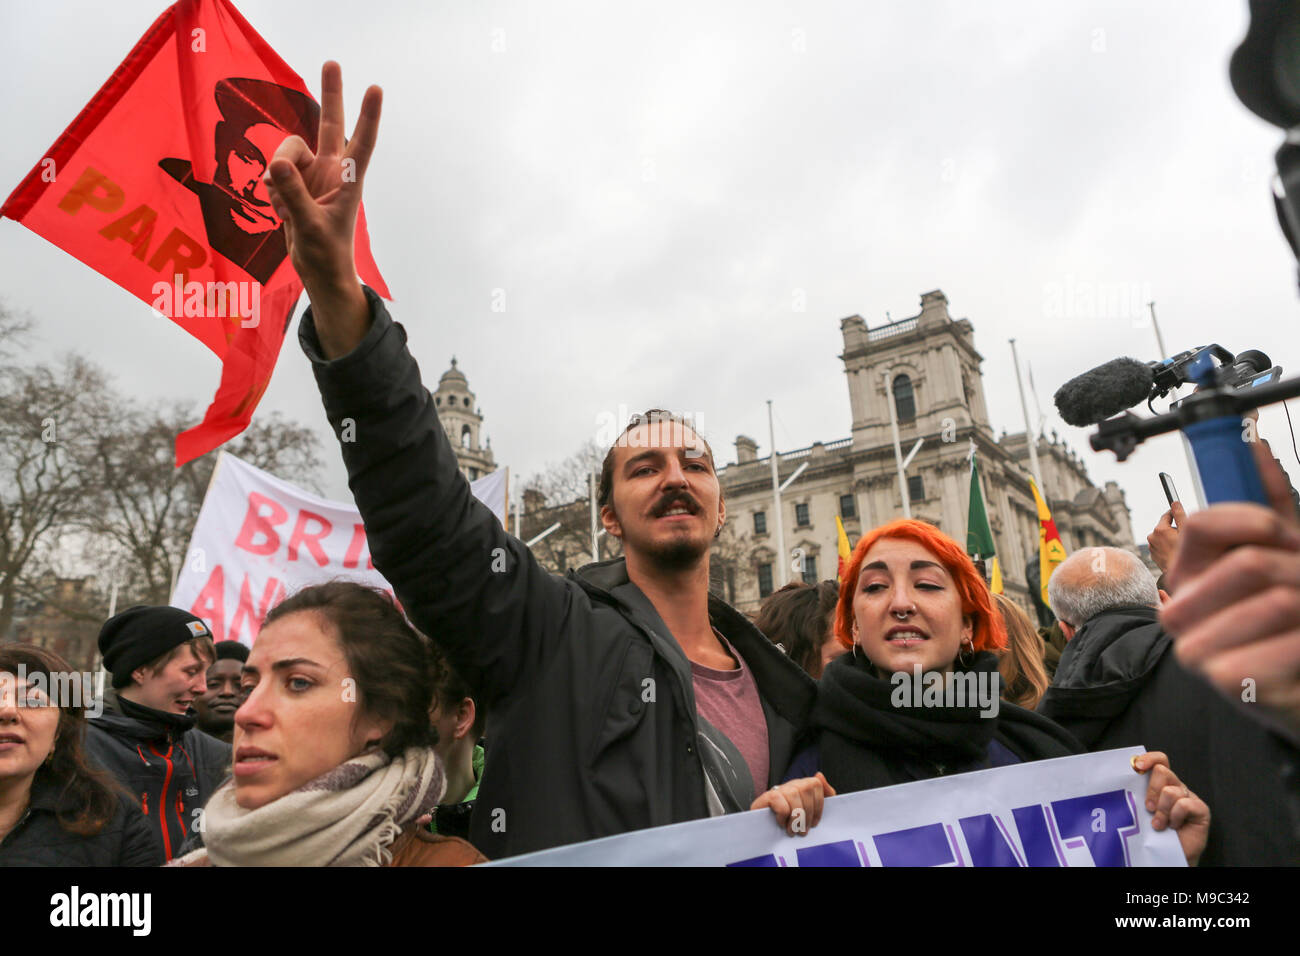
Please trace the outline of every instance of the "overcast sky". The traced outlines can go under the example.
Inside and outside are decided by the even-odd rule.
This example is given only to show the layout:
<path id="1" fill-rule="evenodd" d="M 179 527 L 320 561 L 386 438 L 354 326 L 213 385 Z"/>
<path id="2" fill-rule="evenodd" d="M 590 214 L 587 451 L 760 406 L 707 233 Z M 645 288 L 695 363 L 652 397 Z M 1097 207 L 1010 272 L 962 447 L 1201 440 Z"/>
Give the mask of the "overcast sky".
<path id="1" fill-rule="evenodd" d="M 1192 491 L 1177 438 L 1152 440 L 1123 465 L 1088 448 L 1086 431 L 1063 425 L 1050 406 L 1052 392 L 1070 377 L 1117 356 L 1159 357 L 1144 305 L 1123 315 L 1088 314 L 1082 294 L 1122 293 L 1133 304 L 1155 299 L 1167 346 L 1175 351 L 1216 341 L 1233 351 L 1263 349 L 1290 374 L 1298 370 L 1296 269 L 1272 213 L 1268 182 L 1280 133 L 1242 108 L 1227 83 L 1227 59 L 1247 27 L 1247 2 L 797 2 L 427 3 L 242 0 L 237 8 L 318 94 L 321 61 L 342 62 L 350 130 L 365 85 L 384 86 L 384 116 L 365 191 L 373 248 L 430 386 L 455 354 L 478 398 L 498 462 L 528 476 L 595 437 L 602 412 L 662 406 L 697 414 L 721 459 L 734 460 L 734 435 L 747 432 L 768 452 L 766 399 L 774 399 L 780 451 L 849 436 L 850 413 L 838 321 L 856 312 L 872 326 L 917 313 L 921 293 L 941 287 L 955 316 L 973 321 L 994 432 L 1024 430 L 1008 338 L 1015 336 L 1050 422 L 1084 457 L 1095 483 L 1115 478 L 1127 492 L 1139 543 L 1165 507 L 1156 472 L 1170 470 L 1186 500 Z M 220 367 L 208 350 L 119 288 L 18 224 L 0 222 L 0 297 L 36 318 L 40 359 L 74 346 L 112 369 L 121 387 L 151 401 L 189 400 L 200 413 L 214 394 Z M 0 88 L 4 89 L 0 193 L 10 192 L 96 91 L 163 8 L 162 2 L 4 4 L 0 19 Z M 291 335 L 260 411 L 279 410 L 320 430 L 329 468 L 320 483 L 329 496 L 348 498 L 344 472 L 305 358 Z M 1300 480 L 1286 421 L 1275 405 L 1260 426 L 1294 479 Z M 493 312 L 494 290 L 504 290 L 505 312 Z"/>

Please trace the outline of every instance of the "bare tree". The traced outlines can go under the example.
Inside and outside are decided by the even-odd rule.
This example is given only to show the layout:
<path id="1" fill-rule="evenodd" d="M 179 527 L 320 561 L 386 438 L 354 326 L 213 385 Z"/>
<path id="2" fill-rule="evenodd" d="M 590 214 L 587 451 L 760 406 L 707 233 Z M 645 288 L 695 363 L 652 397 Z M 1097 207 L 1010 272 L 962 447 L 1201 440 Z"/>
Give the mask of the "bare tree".
<path id="1" fill-rule="evenodd" d="M 755 573 L 752 557 L 753 544 L 749 532 L 736 532 L 734 523 L 730 521 L 723 525 L 722 533 L 714 542 L 710 552 L 709 585 L 710 592 L 733 606 L 742 583 Z"/>
<path id="2" fill-rule="evenodd" d="M 174 465 L 174 438 L 195 419 L 191 408 L 171 406 L 165 409 L 146 411 L 123 408 L 111 430 L 100 436 L 92 453 L 84 457 L 84 467 L 102 493 L 102 506 L 83 518 L 83 526 L 94 545 L 96 564 L 111 565 L 111 574 L 123 590 L 123 597 L 135 603 L 164 604 L 169 600 L 173 578 L 182 563 L 218 454 L 216 450 L 177 469 Z M 226 446 L 228 451 L 253 465 L 319 492 L 316 476 L 320 468 L 318 440 L 310 430 L 273 413 L 250 427 Z"/>
<path id="3" fill-rule="evenodd" d="M 541 533 L 555 523 L 561 525 L 535 545 L 532 551 L 542 565 L 553 572 L 562 573 L 592 560 L 589 474 L 598 481 L 605 450 L 589 439 L 576 452 L 560 462 L 551 464 L 524 482 L 524 540 Z M 599 560 L 606 560 L 621 553 L 621 542 L 606 534 L 599 537 Z"/>
<path id="4" fill-rule="evenodd" d="M 589 493 L 588 475 L 596 475 L 597 481 L 606 451 L 590 439 L 574 453 L 560 462 L 549 464 L 542 470 L 525 481 L 524 487 L 542 495 L 545 505 L 552 507 L 567 505 L 580 498 L 587 501 Z"/>
<path id="5" fill-rule="evenodd" d="M 112 398 L 103 371 L 82 359 L 70 356 L 61 366 L 0 367 L 0 640 L 9 634 L 17 599 L 30 590 L 32 581 L 46 575 L 62 535 L 71 529 L 93 504 L 97 491 L 80 466 L 79 453 L 94 442 Z"/>

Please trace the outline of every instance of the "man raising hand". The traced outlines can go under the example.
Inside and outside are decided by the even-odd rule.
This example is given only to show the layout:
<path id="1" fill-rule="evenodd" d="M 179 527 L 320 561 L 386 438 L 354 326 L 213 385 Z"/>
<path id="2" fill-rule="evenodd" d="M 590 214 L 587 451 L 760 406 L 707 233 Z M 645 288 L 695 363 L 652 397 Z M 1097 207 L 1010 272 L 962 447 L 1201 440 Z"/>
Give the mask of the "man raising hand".
<path id="1" fill-rule="evenodd" d="M 818 819 L 827 789 L 819 778 L 788 782 L 769 796 L 769 788 L 782 780 L 815 695 L 815 684 L 738 612 L 708 593 L 709 548 L 727 518 L 711 448 L 686 420 L 657 409 L 635 418 L 610 447 L 601 470 L 599 501 L 605 530 L 623 542 L 624 557 L 588 566 L 563 578 L 550 575 L 471 493 L 405 342 L 405 333 L 355 274 L 352 239 L 364 176 L 377 136 L 381 93 L 368 89 L 352 142 L 343 142 L 340 68 L 325 64 L 319 150 L 314 156 L 298 138 L 284 141 L 270 167 L 272 200 L 287 226 L 289 253 L 312 301 L 299 330 L 335 433 L 349 420 L 354 432 L 341 445 L 356 505 L 363 516 L 375 566 L 390 581 L 412 621 L 436 642 L 488 712 L 489 751 L 469 836 L 491 858 L 759 806 L 773 806 L 788 830 L 802 830 Z"/>

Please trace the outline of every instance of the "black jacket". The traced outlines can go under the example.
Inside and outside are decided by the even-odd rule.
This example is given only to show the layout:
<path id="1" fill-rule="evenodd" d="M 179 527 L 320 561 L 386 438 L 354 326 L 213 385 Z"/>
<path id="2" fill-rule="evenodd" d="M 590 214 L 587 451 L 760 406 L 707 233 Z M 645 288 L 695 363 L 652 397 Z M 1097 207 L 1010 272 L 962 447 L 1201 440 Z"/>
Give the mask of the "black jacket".
<path id="1" fill-rule="evenodd" d="M 976 703 L 967 706 L 915 707 L 909 701 L 894 682 L 877 677 L 864 655 L 848 654 L 835 659 L 823 672 L 818 699 L 810 720 L 814 745 L 801 752 L 787 777 L 802 777 L 820 769 L 838 793 L 847 793 L 1024 762 L 1075 755 L 1084 751 L 1067 731 L 1035 713 L 999 699 L 1001 683 L 994 654 L 976 654 L 969 667 L 956 665 L 955 673 L 976 672 L 987 684 L 990 702 L 997 700 L 996 714 Z"/>
<path id="2" fill-rule="evenodd" d="M 331 362 L 321 358 L 310 309 L 301 321 L 300 341 L 311 359 L 329 421 L 339 434 L 353 496 L 366 525 L 374 565 L 389 581 L 414 624 L 437 641 L 489 713 L 487 736 L 494 742 L 471 821 L 471 842 L 491 859 L 708 816 L 705 759 L 699 740 L 703 722 L 697 716 L 689 661 L 647 598 L 629 581 L 623 559 L 594 564 L 561 579 L 542 570 L 522 541 L 506 533 L 494 515 L 472 496 L 399 326 L 392 322 L 379 298 L 367 289 L 374 322 L 364 340 L 351 353 Z M 746 661 L 757 683 L 768 725 L 771 779 L 774 785 L 791 758 L 794 742 L 815 697 L 816 685 L 737 611 L 710 597 L 710 618 Z"/>
<path id="3" fill-rule="evenodd" d="M 1155 607 L 1123 607 L 1100 613 L 1085 623 L 1066 647 L 1054 679 L 1037 710 L 1071 730 L 1092 751 L 1138 745 L 1168 754 L 1172 771 L 1211 808 L 1211 827 L 1201 865 L 1300 865 L 1300 748 L 1245 711 L 1248 704 L 1236 705 L 1177 662 L 1170 637 L 1161 627 Z"/>
<path id="4" fill-rule="evenodd" d="M 38 772 L 33 782 L 29 808 L 18 824 L 0 843 L 0 866 L 157 866 L 155 840 L 146 820 L 134 803 L 123 795 L 119 800 L 116 816 L 96 835 L 84 836 L 71 833 L 61 827 L 56 816 L 60 803 L 60 788 Z"/>
<path id="5" fill-rule="evenodd" d="M 155 845 L 155 866 L 176 856 L 197 815 L 216 788 L 230 775 L 231 746 L 193 727 L 197 717 L 166 714 L 107 693 L 102 715 L 90 719 L 85 747 L 91 760 L 108 771 L 132 794 L 150 825 Z"/>

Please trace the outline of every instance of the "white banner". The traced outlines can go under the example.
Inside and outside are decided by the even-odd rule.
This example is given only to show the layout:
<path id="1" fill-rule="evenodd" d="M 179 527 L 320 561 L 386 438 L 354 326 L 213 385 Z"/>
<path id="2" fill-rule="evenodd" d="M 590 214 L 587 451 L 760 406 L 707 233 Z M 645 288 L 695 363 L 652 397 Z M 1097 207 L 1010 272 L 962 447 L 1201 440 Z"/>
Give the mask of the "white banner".
<path id="1" fill-rule="evenodd" d="M 285 597 L 305 586 L 345 578 L 392 592 L 386 580 L 373 568 L 360 514 L 352 504 L 322 499 L 224 452 L 219 455 L 170 604 L 188 610 L 208 623 L 215 641 L 234 639 L 251 644 L 266 613 Z M 506 509 L 506 473 L 503 468 L 471 483 L 471 491 L 503 521 Z"/>
<path id="2" fill-rule="evenodd" d="M 1129 762 L 1144 749 L 1138 747 L 1022 764 L 828 798 L 820 823 L 805 835 L 788 837 L 769 810 L 753 811 L 634 832 L 511 858 L 490 865 L 523 866 L 1186 866 L 1179 842 L 1172 830 L 1154 831 L 1145 804 L 1149 775 L 1136 773 Z"/>

